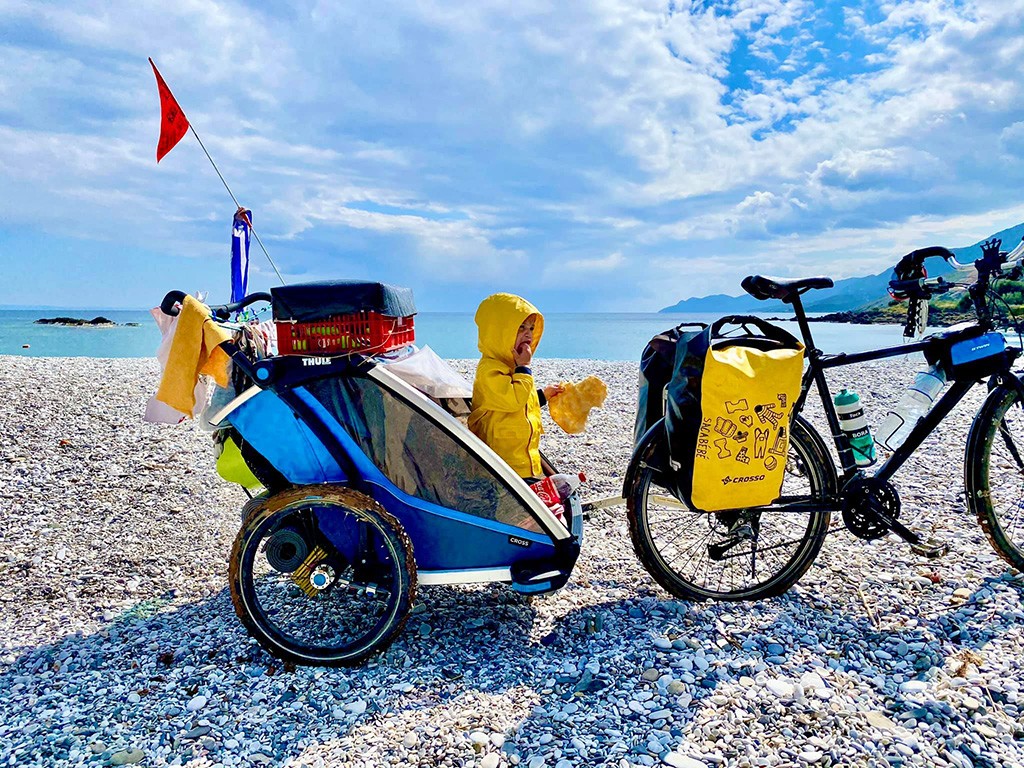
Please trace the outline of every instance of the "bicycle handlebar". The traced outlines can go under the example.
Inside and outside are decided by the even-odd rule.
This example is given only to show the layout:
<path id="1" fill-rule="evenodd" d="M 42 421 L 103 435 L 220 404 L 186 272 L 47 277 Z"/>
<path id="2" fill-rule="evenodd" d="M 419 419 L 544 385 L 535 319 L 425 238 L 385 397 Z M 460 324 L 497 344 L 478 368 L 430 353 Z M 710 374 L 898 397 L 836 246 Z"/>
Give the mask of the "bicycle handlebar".
<path id="1" fill-rule="evenodd" d="M 889 282 L 890 290 L 911 299 L 926 299 L 938 293 L 945 293 L 954 286 L 940 277 L 935 278 L 923 278 L 908 280 L 894 280 Z"/>
<path id="2" fill-rule="evenodd" d="M 900 264 L 914 262 L 921 264 L 926 258 L 933 257 L 940 257 L 950 263 L 955 265 L 956 261 L 955 254 L 947 248 L 940 246 L 931 246 L 918 249 L 906 255 L 900 260 Z"/>
<path id="3" fill-rule="evenodd" d="M 889 282 L 890 293 L 896 298 L 915 298 L 926 299 L 930 297 L 929 289 L 937 289 L 941 292 L 948 290 L 950 285 L 941 280 L 937 282 L 924 279 L 923 260 L 932 257 L 940 257 L 954 269 L 963 270 L 973 266 L 979 270 L 979 278 L 987 279 L 995 275 L 1020 271 L 1024 263 L 1024 239 L 1009 253 L 999 251 L 1000 240 L 993 239 L 982 245 L 983 256 L 972 264 L 960 262 L 953 251 L 941 246 L 931 246 L 913 251 L 905 255 L 894 268 L 897 278 Z M 922 275 L 918 278 L 911 277 L 916 274 Z"/>
<path id="4" fill-rule="evenodd" d="M 231 314 L 259 301 L 271 302 L 271 294 L 266 292 L 257 292 L 246 296 L 238 302 L 222 305 L 213 305 L 209 307 L 214 318 L 221 320 L 228 320 Z M 179 309 L 176 305 L 182 303 L 186 295 L 183 291 L 170 291 L 165 296 L 160 305 L 161 312 L 174 317 L 179 313 Z"/>
<path id="5" fill-rule="evenodd" d="M 1019 279 L 1024 272 L 1024 238 L 1010 253 L 1000 250 L 1001 242 L 1000 238 L 991 238 L 980 245 L 982 256 L 970 264 L 960 263 L 952 251 L 940 246 L 931 246 L 913 251 L 904 256 L 894 267 L 894 278 L 889 283 L 889 292 L 896 300 L 909 299 L 904 335 L 910 337 L 918 335 L 926 325 L 928 301 L 932 296 L 949 291 L 954 285 L 941 277 L 927 278 L 923 260 L 932 257 L 940 257 L 956 270 L 964 270 L 971 267 L 976 269 L 976 279 L 968 289 L 980 324 L 985 325 L 991 322 L 990 312 L 986 302 L 986 297 L 991 281 L 1006 277 Z"/>
<path id="6" fill-rule="evenodd" d="M 955 253 L 946 248 L 939 246 L 931 246 L 913 251 L 902 258 L 898 264 L 907 264 L 915 261 L 919 264 L 929 257 L 941 257 L 954 269 L 962 270 L 976 265 L 972 263 L 963 263 L 958 260 Z M 1024 263 L 1024 239 L 1009 253 L 1000 252 L 1002 263 L 1000 267 L 1002 272 L 1008 272 Z"/>

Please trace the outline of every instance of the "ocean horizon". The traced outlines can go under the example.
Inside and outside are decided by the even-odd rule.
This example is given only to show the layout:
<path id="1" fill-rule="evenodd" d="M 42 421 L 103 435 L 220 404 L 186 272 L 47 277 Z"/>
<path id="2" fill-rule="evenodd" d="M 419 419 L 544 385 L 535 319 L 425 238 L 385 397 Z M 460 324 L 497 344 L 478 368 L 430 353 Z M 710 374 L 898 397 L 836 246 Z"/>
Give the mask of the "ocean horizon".
<path id="1" fill-rule="evenodd" d="M 0 309 L 0 354 L 45 357 L 135 358 L 154 357 L 161 336 L 148 310 L 46 308 Z M 638 361 L 646 344 L 655 334 L 682 323 L 712 322 L 722 315 L 715 313 L 550 313 L 545 315 L 545 329 L 538 353 L 539 358 Z M 472 312 L 420 312 L 415 317 L 416 342 L 419 347 L 430 346 L 439 356 L 449 359 L 475 358 L 479 355 Z M 862 325 L 820 322 L 811 324 L 816 346 L 827 352 L 853 352 L 903 343 L 902 325 Z M 35 324 L 37 319 L 58 316 L 80 317 L 86 320 L 102 315 L 118 324 L 114 327 L 71 327 Z M 800 337 L 795 321 L 780 321 L 779 325 Z M 778 312 L 761 314 L 777 318 Z"/>

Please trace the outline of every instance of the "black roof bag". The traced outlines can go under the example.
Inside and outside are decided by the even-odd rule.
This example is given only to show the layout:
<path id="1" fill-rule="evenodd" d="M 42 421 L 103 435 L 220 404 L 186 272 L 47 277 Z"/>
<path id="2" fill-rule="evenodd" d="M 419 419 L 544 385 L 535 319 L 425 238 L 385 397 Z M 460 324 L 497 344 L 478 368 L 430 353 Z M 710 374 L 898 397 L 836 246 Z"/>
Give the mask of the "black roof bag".
<path id="1" fill-rule="evenodd" d="M 334 316 L 369 311 L 392 317 L 404 317 L 416 314 L 412 290 L 378 282 L 351 280 L 335 280 L 271 287 L 273 319 L 277 321 L 313 322 L 323 320 Z"/>

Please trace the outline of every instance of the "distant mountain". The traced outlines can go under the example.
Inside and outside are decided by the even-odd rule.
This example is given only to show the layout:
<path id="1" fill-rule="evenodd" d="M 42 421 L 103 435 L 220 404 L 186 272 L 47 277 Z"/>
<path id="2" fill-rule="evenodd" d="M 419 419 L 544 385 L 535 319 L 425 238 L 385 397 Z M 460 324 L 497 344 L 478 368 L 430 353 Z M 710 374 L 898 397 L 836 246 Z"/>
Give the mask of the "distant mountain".
<path id="1" fill-rule="evenodd" d="M 786 307 L 781 302 L 774 300 L 762 302 L 745 293 L 739 296 L 732 296 L 720 294 L 683 300 L 672 306 L 659 310 L 663 313 L 713 313 L 722 312 L 727 313 L 753 311 L 785 311 Z"/>
<path id="2" fill-rule="evenodd" d="M 804 308 L 813 312 L 830 312 L 854 310 L 885 297 L 892 268 L 884 272 L 873 275 L 836 280 L 834 288 L 810 293 L 805 296 Z M 663 313 L 697 313 L 768 312 L 789 311 L 789 307 L 776 300 L 759 301 L 745 293 L 738 296 L 720 294 L 683 300 L 659 311 Z M 1024 237 L 1024 222 L 991 235 L 1002 240 L 1004 250 L 1012 250 Z M 961 263 L 970 263 L 981 256 L 981 244 L 991 238 L 985 238 L 969 246 L 952 249 Z M 951 270 L 941 259 L 932 258 L 925 264 L 930 276 L 937 276 Z"/>

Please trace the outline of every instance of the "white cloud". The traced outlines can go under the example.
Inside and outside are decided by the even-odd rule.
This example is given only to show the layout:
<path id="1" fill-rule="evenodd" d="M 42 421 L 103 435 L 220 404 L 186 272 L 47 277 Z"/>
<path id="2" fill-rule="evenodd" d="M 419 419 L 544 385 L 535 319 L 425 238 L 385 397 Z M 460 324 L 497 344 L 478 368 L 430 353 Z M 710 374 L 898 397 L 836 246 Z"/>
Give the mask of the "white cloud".
<path id="1" fill-rule="evenodd" d="M 545 271 L 546 275 L 562 276 L 566 278 L 572 278 L 574 273 L 605 273 L 613 271 L 622 266 L 626 262 L 621 253 L 616 252 L 600 258 L 578 259 L 571 259 L 564 262 L 548 266 Z"/>
<path id="2" fill-rule="evenodd" d="M 819 163 L 810 176 L 810 184 L 825 187 L 837 187 L 848 190 L 904 188 L 907 184 L 925 183 L 942 172 L 943 167 L 940 161 L 930 153 L 903 147 L 858 150 L 842 149 L 834 156 Z"/>
<path id="3" fill-rule="evenodd" d="M 553 285 L 556 265 L 582 282 L 581 297 L 628 296 L 638 309 L 670 303 L 688 292 L 735 289 L 742 271 L 765 261 L 824 271 L 875 266 L 934 237 L 959 246 L 990 233 L 1024 179 L 1020 71 L 1024 65 L 1024 2 L 954 5 L 943 1 L 871 4 L 845 9 L 843 27 L 830 29 L 829 15 L 807 0 L 751 0 L 669 7 L 660 0 L 608 0 L 569 7 L 534 0 L 357 4 L 305 3 L 279 9 L 236 2 L 21 4 L 0 1 L 0 166 L 5 188 L 5 226 L 18 231 L 74 233 L 73 237 L 116 240 L 127 250 L 163 241 L 195 254 L 217 253 L 232 205 L 191 136 L 158 167 L 154 164 L 158 103 L 146 56 L 153 56 L 240 200 L 255 210 L 257 225 L 297 274 L 361 268 L 367 254 L 391 271 L 463 301 L 473 280 L 489 285 L 514 271 Z"/>

